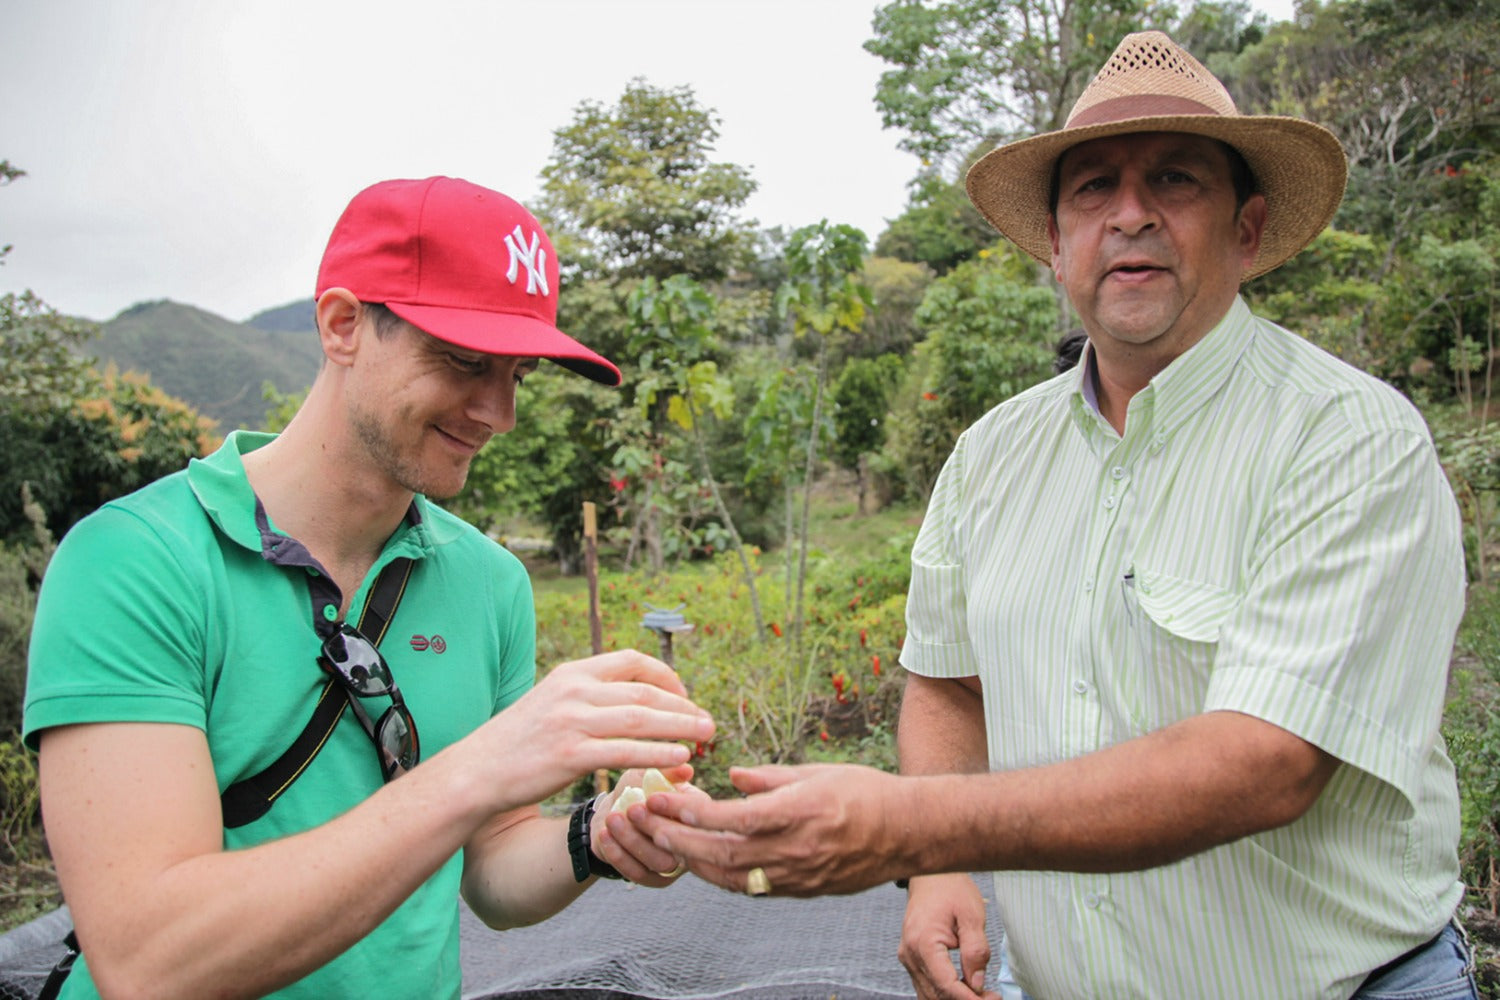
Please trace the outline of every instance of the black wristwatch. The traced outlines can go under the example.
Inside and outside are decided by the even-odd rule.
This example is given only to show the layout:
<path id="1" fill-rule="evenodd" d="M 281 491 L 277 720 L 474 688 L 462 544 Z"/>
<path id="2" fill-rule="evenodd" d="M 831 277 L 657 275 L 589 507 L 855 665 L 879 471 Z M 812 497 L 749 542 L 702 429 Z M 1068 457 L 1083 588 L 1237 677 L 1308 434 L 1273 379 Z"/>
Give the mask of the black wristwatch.
<path id="1" fill-rule="evenodd" d="M 581 884 L 592 875 L 610 879 L 624 879 L 621 873 L 594 853 L 592 849 L 590 833 L 592 820 L 598 800 L 597 796 L 576 807 L 570 817 L 567 836 L 568 848 L 575 880 Z"/>

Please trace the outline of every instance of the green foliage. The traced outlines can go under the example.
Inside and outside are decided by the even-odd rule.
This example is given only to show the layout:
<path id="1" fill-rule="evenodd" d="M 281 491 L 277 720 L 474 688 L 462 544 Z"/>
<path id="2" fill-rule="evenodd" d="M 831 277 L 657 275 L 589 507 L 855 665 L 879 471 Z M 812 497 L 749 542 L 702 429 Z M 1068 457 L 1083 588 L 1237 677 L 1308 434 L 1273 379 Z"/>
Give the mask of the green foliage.
<path id="1" fill-rule="evenodd" d="M 872 301 L 868 287 L 862 282 L 861 273 L 867 241 L 863 232 L 852 226 L 821 221 L 793 232 L 786 248 L 787 278 L 777 290 L 775 301 L 779 314 L 792 318 L 797 335 L 815 333 L 826 339 L 838 332 L 848 333 L 859 330 Z"/>
<path id="2" fill-rule="evenodd" d="M 1496 860 L 1500 855 L 1500 589 L 1476 586 L 1470 589 L 1468 607 L 1458 634 L 1456 666 L 1443 729 L 1458 774 L 1461 803 L 1460 853 L 1464 883 L 1480 896 L 1491 914 L 1500 912 L 1500 882 L 1496 878 Z"/>
<path id="3" fill-rule="evenodd" d="M 819 556 L 809 620 L 810 656 L 801 662 L 788 654 L 784 624 L 787 606 L 767 590 L 766 612 L 773 637 L 757 642 L 749 596 L 737 562 L 725 554 L 710 562 L 679 566 L 669 575 L 604 573 L 599 590 L 605 649 L 634 647 L 661 656 L 660 639 L 639 624 L 649 606 L 668 607 L 684 604 L 683 613 L 695 629 L 673 639 L 672 658 L 694 699 L 713 714 L 719 729 L 713 742 L 695 746 L 696 783 L 718 796 L 734 794 L 726 773 L 731 765 L 841 758 L 894 768 L 891 732 L 900 688 L 900 671 L 896 662 L 904 630 L 905 580 L 898 580 L 911 538 L 893 539 L 863 562 L 838 555 Z M 588 654 L 587 595 L 579 589 L 538 593 L 538 650 L 540 662 L 551 665 Z"/>
<path id="4" fill-rule="evenodd" d="M 1428 401 L 1422 410 L 1431 428 L 1440 460 L 1457 497 L 1465 528 L 1465 546 L 1470 578 L 1484 583 L 1488 581 L 1491 542 L 1495 535 L 1495 523 L 1500 516 L 1500 424 L 1476 418 L 1461 407 L 1433 405 Z"/>
<path id="5" fill-rule="evenodd" d="M 1245 290 L 1257 314 L 1289 328 L 1350 363 L 1387 378 L 1397 379 L 1405 375 L 1417 356 L 1411 338 L 1404 335 L 1388 338 L 1380 336 L 1380 325 L 1369 322 L 1370 311 L 1376 307 L 1382 290 L 1375 280 L 1386 245 L 1379 238 L 1330 227 L 1319 234 L 1301 254 L 1247 286 Z"/>
<path id="6" fill-rule="evenodd" d="M 932 270 L 925 264 L 904 261 L 889 257 L 873 256 L 864 261 L 861 280 L 870 289 L 872 304 L 859 334 L 849 346 L 846 356 L 875 357 L 886 353 L 906 354 L 923 336 L 915 323 L 914 314 L 934 276 Z"/>
<path id="7" fill-rule="evenodd" d="M 463 491 L 444 505 L 485 531 L 503 531 L 508 522 L 536 518 L 546 526 L 555 553 L 566 570 L 576 569 L 581 552 L 582 502 L 607 503 L 607 444 L 611 421 L 607 415 L 615 397 L 614 391 L 568 372 L 545 366 L 527 378 L 516 398 L 516 429 L 491 439 L 474 459 Z"/>
<path id="8" fill-rule="evenodd" d="M 262 384 L 262 398 L 266 405 L 265 415 L 260 428 L 269 432 L 279 432 L 287 426 L 307 397 L 307 390 L 291 393 L 282 393 L 273 382 L 267 381 Z"/>
<path id="9" fill-rule="evenodd" d="M 32 294 L 0 296 L 0 504 L 0 541 L 30 537 L 33 530 L 22 509 L 22 486 L 26 483 L 47 515 L 50 532 L 60 537 L 73 523 L 103 503 L 177 469 L 216 446 L 211 423 L 135 374 L 119 375 L 111 369 L 100 375 L 76 351 L 92 332 L 92 327 L 59 315 Z"/>
<path id="10" fill-rule="evenodd" d="M 732 514 L 725 501 L 715 473 L 702 423 L 709 415 L 722 420 L 732 412 L 735 398 L 730 379 L 720 376 L 716 362 L 707 357 L 717 311 L 715 299 L 699 283 L 684 275 L 676 275 L 661 282 L 646 277 L 629 297 L 628 310 L 636 332 L 631 352 L 639 357 L 645 384 L 638 394 L 646 414 L 650 412 L 660 391 L 671 392 L 666 412 L 669 422 L 687 433 L 697 459 L 698 470 L 721 521 L 721 527 L 741 564 L 754 615 L 758 638 L 763 638 L 763 624 L 755 577 Z"/>
<path id="11" fill-rule="evenodd" d="M 894 67 L 881 74 L 875 98 L 885 126 L 905 133 L 899 144 L 931 165 L 983 142 L 1059 128 L 1084 85 L 1127 32 L 1147 27 L 1164 27 L 1173 7 L 1150 0 L 1085 0 L 1061 5 L 1045 0 L 897 0 L 877 9 L 865 49 Z"/>
<path id="12" fill-rule="evenodd" d="M 736 215 L 757 186 L 744 167 L 709 160 L 718 136 L 718 115 L 698 104 L 690 88 L 658 89 L 637 78 L 628 84 L 617 105 L 610 108 L 592 100 L 578 104 L 571 124 L 555 132 L 552 158 L 544 169 L 542 211 L 564 264 L 587 276 L 608 275 L 614 279 L 684 274 L 704 281 L 722 278 L 744 263 L 753 244 L 749 226 Z"/>
<path id="13" fill-rule="evenodd" d="M 837 407 L 834 418 L 836 432 L 832 454 L 845 468 L 855 468 L 863 455 L 881 450 L 886 438 L 886 416 L 890 400 L 904 375 L 905 365 L 901 358 L 891 354 L 886 354 L 874 359 L 854 358 L 845 365 L 833 387 L 833 398 Z"/>
<path id="14" fill-rule="evenodd" d="M 1031 282 L 1032 267 L 1013 250 L 988 251 L 931 284 L 916 317 L 929 336 L 919 349 L 912 380 L 895 396 L 883 471 L 898 473 L 909 492 L 925 498 L 958 433 L 1003 400 L 1051 376 L 1057 323 L 1057 302 L 1052 291 Z"/>
<path id="15" fill-rule="evenodd" d="M 925 264 L 939 275 L 946 273 L 956 265 L 972 258 L 994 241 L 995 231 L 973 205 L 961 183 L 948 181 L 934 171 L 926 171 L 914 180 L 907 207 L 900 216 L 890 222 L 875 244 L 875 254 Z"/>

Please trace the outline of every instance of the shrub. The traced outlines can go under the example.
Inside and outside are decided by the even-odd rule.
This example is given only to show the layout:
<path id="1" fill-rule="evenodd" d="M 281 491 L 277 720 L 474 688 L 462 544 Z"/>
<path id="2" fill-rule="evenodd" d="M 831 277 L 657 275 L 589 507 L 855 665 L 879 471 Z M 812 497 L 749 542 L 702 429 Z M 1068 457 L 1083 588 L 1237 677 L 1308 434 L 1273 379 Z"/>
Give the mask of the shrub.
<path id="1" fill-rule="evenodd" d="M 1500 871 L 1500 748 L 1500 588 L 1474 586 L 1470 590 L 1468 607 L 1458 635 L 1451 696 L 1445 715 L 1445 735 L 1458 775 L 1461 803 L 1460 854 L 1464 881 L 1492 915 L 1500 912 Z"/>
<path id="2" fill-rule="evenodd" d="M 767 641 L 759 643 L 738 561 L 729 555 L 676 569 L 669 575 L 602 573 L 599 588 L 604 649 L 633 648 L 665 657 L 661 639 L 640 624 L 647 610 L 678 607 L 694 629 L 672 637 L 671 657 L 695 701 L 713 714 L 719 728 L 713 741 L 693 747 L 697 784 L 715 796 L 734 794 L 727 775 L 730 765 L 844 759 L 894 769 L 894 722 L 902 681 L 896 662 L 904 632 L 904 581 L 897 587 L 892 555 L 880 550 L 871 557 L 869 572 L 830 561 L 816 567 L 807 623 L 807 661 L 798 665 L 791 656 L 785 593 L 779 586 L 762 587 L 761 596 L 768 627 Z M 538 656 L 545 666 L 589 655 L 588 596 L 579 588 L 538 595 Z M 589 794 L 586 780 L 567 794 L 573 799 Z"/>

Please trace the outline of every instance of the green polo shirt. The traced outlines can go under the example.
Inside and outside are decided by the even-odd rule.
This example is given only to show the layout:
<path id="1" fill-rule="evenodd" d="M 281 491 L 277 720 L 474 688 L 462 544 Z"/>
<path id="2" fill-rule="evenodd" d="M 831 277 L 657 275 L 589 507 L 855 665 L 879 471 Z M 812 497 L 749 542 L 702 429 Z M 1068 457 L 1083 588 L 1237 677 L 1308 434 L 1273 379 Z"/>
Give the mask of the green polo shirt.
<path id="1" fill-rule="evenodd" d="M 1238 298 L 1224 320 L 1130 400 L 1123 437 L 1100 416 L 1092 396 L 1091 361 L 998 406 L 963 434 L 938 480 L 914 550 L 903 666 L 924 676 L 981 678 L 991 767 L 1011 769 L 1076 758 L 1209 710 L 1232 710 L 1265 719 L 1319 746 L 1344 762 L 1312 809 L 1298 821 L 1159 868 L 1123 874 L 996 872 L 997 899 L 1019 981 L 1037 997 L 1346 997 L 1367 972 L 1436 934 L 1459 902 L 1457 785 L 1439 731 L 1451 645 L 1465 602 L 1459 513 L 1420 414 L 1394 390 L 1255 315 Z"/>
<path id="2" fill-rule="evenodd" d="M 314 616 L 337 619 L 338 592 L 303 547 L 268 524 L 245 477 L 241 456 L 271 438 L 237 431 L 213 455 L 91 514 L 65 536 L 45 573 L 32 634 L 24 722 L 24 740 L 35 749 L 41 729 L 72 723 L 124 721 L 186 724 L 205 731 L 220 791 L 274 761 L 306 724 L 326 677 L 315 663 L 320 644 Z M 530 580 L 514 556 L 462 521 L 418 496 L 352 599 L 349 621 L 358 621 L 371 583 L 389 560 L 406 555 L 417 562 L 381 649 L 416 721 L 424 758 L 471 732 L 528 690 L 535 678 L 535 621 Z M 458 997 L 460 990 L 457 898 L 462 858 L 455 855 L 367 938 L 276 997 Z M 263 818 L 225 833 L 225 849 L 249 846 L 317 826 L 361 802 L 382 785 L 375 749 L 356 719 L 347 711 L 315 760 Z M 85 961 L 70 976 L 64 996 L 95 996 Z"/>

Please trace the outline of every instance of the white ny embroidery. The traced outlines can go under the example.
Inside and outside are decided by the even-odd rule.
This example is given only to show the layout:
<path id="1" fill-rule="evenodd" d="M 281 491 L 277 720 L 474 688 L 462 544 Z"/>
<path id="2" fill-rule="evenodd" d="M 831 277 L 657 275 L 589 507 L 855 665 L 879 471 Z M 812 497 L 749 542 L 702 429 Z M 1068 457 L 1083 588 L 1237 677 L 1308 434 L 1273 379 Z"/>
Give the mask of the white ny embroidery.
<path id="1" fill-rule="evenodd" d="M 526 293 L 537 294 L 539 289 L 542 296 L 546 297 L 549 293 L 545 268 L 546 252 L 540 248 L 539 233 L 533 232 L 529 245 L 519 223 L 512 233 L 505 236 L 504 242 L 510 254 L 506 278 L 512 284 L 516 283 L 518 275 L 518 265 L 524 266 L 527 273 Z"/>

